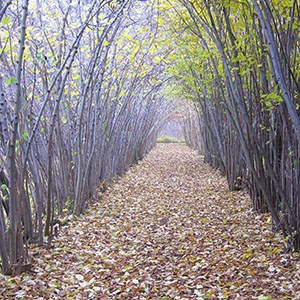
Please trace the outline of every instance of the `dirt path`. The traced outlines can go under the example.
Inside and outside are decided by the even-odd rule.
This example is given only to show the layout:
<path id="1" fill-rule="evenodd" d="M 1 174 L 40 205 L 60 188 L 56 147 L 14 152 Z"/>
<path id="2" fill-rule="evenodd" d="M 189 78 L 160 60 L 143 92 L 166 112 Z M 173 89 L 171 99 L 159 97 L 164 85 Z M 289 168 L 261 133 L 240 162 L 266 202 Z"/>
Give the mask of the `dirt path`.
<path id="1" fill-rule="evenodd" d="M 274 235 L 270 229 L 270 217 L 252 212 L 246 193 L 228 191 L 225 179 L 204 164 L 196 152 L 183 145 L 160 145 L 113 186 L 99 203 L 93 204 L 85 214 L 61 230 L 59 238 L 55 242 L 55 248 L 50 251 L 40 250 L 34 261 L 34 275 L 24 274 L 14 278 L 0 277 L 0 298 L 5 299 L 139 299 L 155 299 L 159 300 L 176 299 L 300 299 L 300 271 L 299 256 L 281 254 L 284 243 L 279 235 Z"/>

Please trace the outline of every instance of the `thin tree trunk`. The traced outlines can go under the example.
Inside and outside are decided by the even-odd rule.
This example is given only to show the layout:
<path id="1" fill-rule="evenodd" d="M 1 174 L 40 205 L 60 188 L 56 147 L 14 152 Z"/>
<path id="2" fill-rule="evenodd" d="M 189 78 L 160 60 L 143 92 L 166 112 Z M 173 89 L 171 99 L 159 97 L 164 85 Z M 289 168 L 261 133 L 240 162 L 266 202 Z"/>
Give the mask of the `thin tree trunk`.
<path id="1" fill-rule="evenodd" d="M 5 222 L 3 208 L 1 202 L 0 204 L 0 252 L 2 263 L 2 270 L 4 274 L 8 274 L 10 265 L 9 262 L 9 255 L 7 249 L 7 241 L 5 232 L 6 232 Z"/>
<path id="2" fill-rule="evenodd" d="M 23 11 L 21 25 L 21 31 L 19 45 L 18 61 L 16 77 L 17 81 L 16 85 L 16 89 L 17 87 L 14 105 L 14 115 L 12 131 L 12 136 L 9 143 L 8 157 L 9 163 L 9 185 L 10 195 L 9 199 L 10 203 L 10 217 L 9 215 L 10 223 L 10 256 L 11 264 L 16 264 L 18 260 L 18 256 L 17 241 L 21 239 L 20 221 L 20 206 L 18 194 L 18 176 L 16 160 L 16 144 L 18 136 L 18 130 L 20 113 L 22 98 L 21 91 L 22 93 L 22 78 L 21 78 L 23 63 L 23 56 L 25 47 L 26 29 L 26 23 L 28 12 L 28 6 L 29 0 L 23 0 Z"/>

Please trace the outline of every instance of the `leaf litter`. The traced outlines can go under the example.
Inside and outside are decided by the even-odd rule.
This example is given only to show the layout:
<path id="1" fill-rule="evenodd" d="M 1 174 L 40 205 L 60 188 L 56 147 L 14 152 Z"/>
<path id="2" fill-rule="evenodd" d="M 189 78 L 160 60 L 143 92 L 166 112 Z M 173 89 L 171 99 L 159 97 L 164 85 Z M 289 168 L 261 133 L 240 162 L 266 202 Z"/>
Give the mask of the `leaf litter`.
<path id="1" fill-rule="evenodd" d="M 160 300 L 183 299 L 300 299 L 300 254 L 288 254 L 284 252 L 285 244 L 284 238 L 271 230 L 271 217 L 267 214 L 258 214 L 251 209 L 250 199 L 245 191 L 229 191 L 225 179 L 216 171 L 211 169 L 195 151 L 182 144 L 159 144 L 146 158 L 133 167 L 121 178 L 116 181 L 103 195 L 99 192 L 96 200 L 84 214 L 61 228 L 60 234 L 54 241 L 54 249 L 30 249 L 34 252 L 32 273 L 14 277 L 0 276 L 0 299 L 95 299 L 99 300 L 118 299 L 155 299 Z"/>

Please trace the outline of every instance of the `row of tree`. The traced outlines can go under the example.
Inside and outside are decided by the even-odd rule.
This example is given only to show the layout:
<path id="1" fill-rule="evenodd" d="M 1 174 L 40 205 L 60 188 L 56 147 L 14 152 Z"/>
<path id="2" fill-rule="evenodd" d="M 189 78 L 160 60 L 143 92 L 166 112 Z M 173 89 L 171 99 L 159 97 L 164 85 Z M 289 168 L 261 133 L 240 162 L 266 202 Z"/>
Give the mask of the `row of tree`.
<path id="1" fill-rule="evenodd" d="M 67 1 L 50 1 L 0 1 L 0 56 L 1 66 L 0 89 L 0 157 L 1 162 L 0 179 L 0 250 L 3 273 L 14 273 L 28 265 L 27 242 L 36 242 L 44 246 L 44 236 L 52 237 L 54 219 L 63 214 L 72 213 L 76 215 L 82 213 L 100 182 L 110 182 L 116 176 L 123 174 L 129 166 L 143 157 L 154 145 L 156 136 L 164 119 L 164 113 L 170 109 L 170 104 L 157 92 L 167 79 L 161 61 L 152 62 L 155 56 L 155 40 L 157 33 L 157 23 L 148 12 L 150 8 L 137 1 L 93 0 Z"/>
<path id="2" fill-rule="evenodd" d="M 254 209 L 261 212 L 271 212 L 274 228 L 282 230 L 286 237 L 289 250 L 300 250 L 300 91 L 300 12 L 299 1 L 241 0 L 243 1 L 217 0 L 178 0 L 169 7 L 169 13 L 174 35 L 177 35 L 177 47 L 174 55 L 172 71 L 181 82 L 181 94 L 193 101 L 193 112 L 185 122 L 186 139 L 191 146 L 199 148 L 204 153 L 206 161 L 226 174 L 229 186 L 232 190 L 247 187 L 251 197 Z"/>
<path id="3" fill-rule="evenodd" d="M 67 213 L 81 214 L 101 182 L 111 181 L 140 159 L 154 146 L 156 136 L 164 120 L 173 108 L 172 100 L 183 100 L 182 110 L 186 115 L 184 131 L 187 142 L 205 155 L 205 160 L 225 174 L 231 189 L 248 188 L 255 210 L 262 212 L 270 211 L 275 229 L 281 229 L 287 238 L 289 249 L 300 250 L 300 71 L 300 9 L 297 0 L 280 1 L 261 0 L 198 0 L 154 1 L 80 0 L 76 2 L 69 0 L 55 0 L 48 4 L 38 0 L 0 1 L 0 57 L 1 65 L 0 88 L 0 245 L 1 263 L 4 273 L 14 273 L 28 265 L 27 241 L 43 244 L 46 235 L 51 242 L 54 218 Z"/>

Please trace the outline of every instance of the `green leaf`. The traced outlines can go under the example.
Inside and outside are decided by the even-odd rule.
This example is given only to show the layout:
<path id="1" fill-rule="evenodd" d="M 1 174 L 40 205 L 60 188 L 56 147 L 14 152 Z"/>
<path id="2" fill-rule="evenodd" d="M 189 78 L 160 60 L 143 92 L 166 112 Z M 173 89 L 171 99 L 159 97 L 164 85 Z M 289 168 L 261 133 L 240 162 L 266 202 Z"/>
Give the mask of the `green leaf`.
<path id="1" fill-rule="evenodd" d="M 1 186 L 1 190 L 8 190 L 8 186 L 6 184 L 2 184 Z"/>
<path id="2" fill-rule="evenodd" d="M 7 16 L 2 19 L 2 24 L 4 25 L 8 25 L 10 22 L 10 17 Z"/>
<path id="3" fill-rule="evenodd" d="M 6 80 L 6 84 L 10 85 L 13 84 L 17 84 L 18 83 L 18 79 L 15 77 L 10 77 L 10 78 Z"/>
<path id="4" fill-rule="evenodd" d="M 28 141 L 29 134 L 27 130 L 25 130 L 22 135 L 22 139 L 25 141 Z"/>
<path id="5" fill-rule="evenodd" d="M 36 55 L 36 60 L 44 62 L 46 62 L 46 57 L 42 51 L 40 53 L 39 51 Z"/>
<path id="6" fill-rule="evenodd" d="M 110 43 L 106 40 L 104 40 L 103 43 L 104 46 L 108 46 Z"/>
<path id="7" fill-rule="evenodd" d="M 75 74 L 77 75 L 74 75 L 74 79 L 78 81 L 80 81 L 81 78 L 79 74 Z"/>

